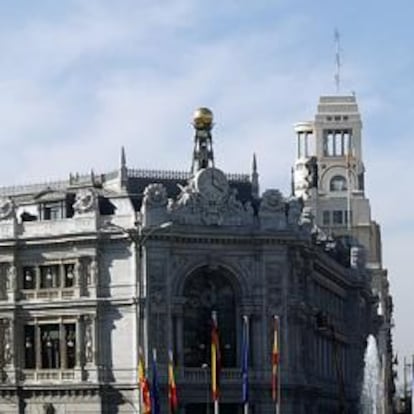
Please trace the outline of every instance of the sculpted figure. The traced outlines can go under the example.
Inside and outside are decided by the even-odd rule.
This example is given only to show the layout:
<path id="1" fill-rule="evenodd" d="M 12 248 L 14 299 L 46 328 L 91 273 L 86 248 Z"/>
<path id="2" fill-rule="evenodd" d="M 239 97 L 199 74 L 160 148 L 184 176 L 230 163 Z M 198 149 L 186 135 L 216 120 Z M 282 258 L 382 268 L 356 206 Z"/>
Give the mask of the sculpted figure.
<path id="1" fill-rule="evenodd" d="M 168 199 L 167 192 L 163 184 L 158 183 L 154 183 L 147 186 L 144 191 L 144 197 L 143 202 L 146 206 L 157 207 L 163 207 L 167 205 Z"/>

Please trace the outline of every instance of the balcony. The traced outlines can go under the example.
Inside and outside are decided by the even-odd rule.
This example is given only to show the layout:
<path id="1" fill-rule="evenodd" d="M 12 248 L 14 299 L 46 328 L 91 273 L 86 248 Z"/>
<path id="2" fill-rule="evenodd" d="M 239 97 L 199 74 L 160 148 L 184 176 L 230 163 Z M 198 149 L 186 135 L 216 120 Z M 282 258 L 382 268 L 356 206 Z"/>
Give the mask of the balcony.
<path id="1" fill-rule="evenodd" d="M 90 232 L 95 232 L 97 228 L 97 224 L 96 217 L 92 216 L 79 216 L 81 217 L 62 219 L 24 222 L 21 224 L 22 228 L 22 235 L 25 237 L 41 237 L 75 233 Z"/>
<path id="2" fill-rule="evenodd" d="M 82 378 L 82 371 L 79 369 L 48 369 L 30 370 L 26 369 L 28 370 L 23 370 L 21 380 L 27 383 L 50 383 L 57 384 L 71 382 L 80 382 Z"/>
<path id="3" fill-rule="evenodd" d="M 41 300 L 45 301 L 62 300 L 67 300 L 76 297 L 75 292 L 75 288 L 56 288 L 52 289 L 48 289 L 28 290 L 21 290 L 21 300 Z"/>

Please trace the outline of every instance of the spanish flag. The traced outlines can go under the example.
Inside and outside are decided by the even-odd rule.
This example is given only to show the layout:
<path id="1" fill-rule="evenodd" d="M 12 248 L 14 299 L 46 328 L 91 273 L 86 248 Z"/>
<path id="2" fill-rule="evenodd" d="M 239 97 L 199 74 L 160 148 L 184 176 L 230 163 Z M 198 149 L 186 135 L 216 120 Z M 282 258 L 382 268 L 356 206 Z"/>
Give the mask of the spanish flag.
<path id="1" fill-rule="evenodd" d="M 169 409 L 169 413 L 172 414 L 176 414 L 178 411 L 178 402 L 177 391 L 176 387 L 174 370 L 173 355 L 172 351 L 170 349 L 169 353 L 168 374 L 168 391 Z"/>
<path id="2" fill-rule="evenodd" d="M 138 374 L 140 394 L 140 398 L 141 414 L 151 414 L 151 405 L 150 386 L 147 376 L 146 378 L 144 355 L 143 357 L 142 349 L 139 350 Z"/>
<path id="3" fill-rule="evenodd" d="M 214 310 L 212 313 L 211 338 L 211 377 L 212 399 L 214 402 L 218 402 L 219 398 L 219 387 L 220 365 L 220 355 L 219 336 L 217 320 L 217 315 Z"/>
<path id="4" fill-rule="evenodd" d="M 278 335 L 279 325 L 278 327 L 279 318 L 276 316 L 274 316 L 274 327 L 273 338 L 272 361 L 272 399 L 278 406 L 279 402 L 279 350 Z"/>

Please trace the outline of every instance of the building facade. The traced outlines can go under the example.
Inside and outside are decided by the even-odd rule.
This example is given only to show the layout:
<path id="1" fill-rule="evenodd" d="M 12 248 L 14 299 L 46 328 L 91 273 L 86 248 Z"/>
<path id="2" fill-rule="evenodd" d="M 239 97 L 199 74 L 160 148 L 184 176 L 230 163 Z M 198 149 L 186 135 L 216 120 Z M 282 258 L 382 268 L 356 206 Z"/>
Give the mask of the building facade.
<path id="1" fill-rule="evenodd" d="M 293 187 L 295 195 L 305 200 L 305 205 L 312 211 L 318 227 L 329 237 L 349 250 L 350 254 L 362 248 L 366 257 L 366 267 L 371 279 L 372 290 L 377 299 L 377 319 L 373 327 L 378 346 L 382 371 L 383 386 L 385 397 L 383 413 L 392 413 L 392 401 L 394 392 L 392 342 L 391 330 L 393 325 L 392 318 L 393 303 L 389 288 L 387 272 L 382 263 L 382 248 L 380 226 L 372 219 L 369 199 L 366 197 L 364 180 L 365 172 L 362 153 L 362 121 L 355 96 L 325 96 L 320 98 L 314 121 L 298 123 L 295 127 L 297 138 L 297 154 L 293 176 Z"/>
<path id="2" fill-rule="evenodd" d="M 210 347 L 211 313 L 216 312 L 220 336 L 221 363 L 220 388 L 220 413 L 242 413 L 242 384 L 240 366 L 243 316 L 248 316 L 250 332 L 249 384 L 251 412 L 255 414 L 273 413 L 276 409 L 271 397 L 271 363 L 274 315 L 280 318 L 280 362 L 281 402 L 283 413 L 302 414 L 317 413 L 358 412 L 366 338 L 376 320 L 373 310 L 374 298 L 361 250 L 354 249 L 351 261 L 349 251 L 322 237 L 310 210 L 296 197 L 285 198 L 276 188 L 260 193 L 256 161 L 249 175 L 227 174 L 214 165 L 211 112 L 204 107 L 196 112 L 194 119 L 194 146 L 191 172 L 128 170 L 123 150 L 119 170 L 102 175 L 74 176 L 63 182 L 0 189 L 0 413 L 139 413 L 138 362 L 140 347 L 149 367 L 153 348 L 157 353 L 162 412 L 167 412 L 167 370 L 168 350 L 173 349 L 181 413 L 210 413 Z"/>

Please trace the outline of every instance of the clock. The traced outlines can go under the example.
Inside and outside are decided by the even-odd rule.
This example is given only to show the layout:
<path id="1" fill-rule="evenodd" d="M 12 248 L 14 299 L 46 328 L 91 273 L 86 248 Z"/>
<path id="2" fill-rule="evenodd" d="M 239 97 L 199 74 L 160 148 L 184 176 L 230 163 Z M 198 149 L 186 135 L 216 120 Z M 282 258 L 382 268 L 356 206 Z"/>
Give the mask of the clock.
<path id="1" fill-rule="evenodd" d="M 224 173 L 220 170 L 213 167 L 208 167 L 210 168 L 203 169 L 198 172 L 195 178 L 195 182 L 196 190 L 203 196 L 208 199 L 213 199 L 218 200 L 223 198 L 228 195 L 229 185 L 226 177 Z"/>

